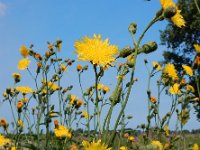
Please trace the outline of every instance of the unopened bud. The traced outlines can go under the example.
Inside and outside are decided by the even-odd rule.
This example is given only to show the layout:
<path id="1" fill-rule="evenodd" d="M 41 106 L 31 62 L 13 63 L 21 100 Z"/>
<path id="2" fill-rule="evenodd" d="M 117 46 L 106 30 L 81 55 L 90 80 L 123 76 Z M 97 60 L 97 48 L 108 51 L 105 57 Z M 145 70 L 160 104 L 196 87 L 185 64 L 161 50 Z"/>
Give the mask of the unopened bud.
<path id="1" fill-rule="evenodd" d="M 119 56 L 117 57 L 121 57 L 124 58 L 128 56 L 132 53 L 133 53 L 133 49 L 132 51 L 131 47 L 127 46 L 125 47 L 121 50 L 120 49 Z"/>
<path id="2" fill-rule="evenodd" d="M 137 30 L 137 24 L 135 23 L 131 23 L 128 28 L 129 32 L 133 34 L 135 34 Z"/>
<path id="3" fill-rule="evenodd" d="M 157 48 L 158 47 L 156 42 L 147 42 L 149 43 L 144 44 L 141 49 L 140 52 L 140 53 L 144 52 L 143 53 L 147 54 L 152 52 L 156 50 Z"/>

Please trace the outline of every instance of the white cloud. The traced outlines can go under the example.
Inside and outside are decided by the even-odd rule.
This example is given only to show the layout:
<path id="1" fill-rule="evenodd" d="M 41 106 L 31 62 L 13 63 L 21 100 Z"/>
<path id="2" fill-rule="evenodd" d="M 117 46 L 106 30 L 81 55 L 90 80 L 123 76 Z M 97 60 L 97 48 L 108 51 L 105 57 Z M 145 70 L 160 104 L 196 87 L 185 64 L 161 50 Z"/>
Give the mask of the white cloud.
<path id="1" fill-rule="evenodd" d="M 4 3 L 0 2 L 0 16 L 4 16 L 6 11 L 6 5 Z"/>

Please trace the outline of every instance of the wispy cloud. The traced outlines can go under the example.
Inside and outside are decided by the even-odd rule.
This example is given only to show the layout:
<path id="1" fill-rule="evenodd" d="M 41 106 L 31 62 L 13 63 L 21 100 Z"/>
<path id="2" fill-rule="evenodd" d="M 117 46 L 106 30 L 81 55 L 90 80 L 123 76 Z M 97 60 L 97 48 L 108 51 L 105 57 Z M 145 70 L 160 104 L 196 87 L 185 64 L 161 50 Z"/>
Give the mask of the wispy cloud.
<path id="1" fill-rule="evenodd" d="M 0 16 L 4 16 L 6 12 L 7 7 L 6 6 L 4 3 L 0 2 Z"/>

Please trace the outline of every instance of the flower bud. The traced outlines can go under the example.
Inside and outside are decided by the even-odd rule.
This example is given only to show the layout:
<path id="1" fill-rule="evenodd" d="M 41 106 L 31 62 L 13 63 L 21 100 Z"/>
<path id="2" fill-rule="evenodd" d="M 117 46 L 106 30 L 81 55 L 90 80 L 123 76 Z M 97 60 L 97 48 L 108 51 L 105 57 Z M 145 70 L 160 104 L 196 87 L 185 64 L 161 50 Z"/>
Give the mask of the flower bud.
<path id="1" fill-rule="evenodd" d="M 132 51 L 131 47 L 127 46 L 125 47 L 121 50 L 120 50 L 118 58 L 120 57 L 124 58 L 128 56 L 132 53 L 133 53 L 133 49 Z"/>
<path id="2" fill-rule="evenodd" d="M 137 30 L 137 24 L 135 23 L 131 23 L 128 28 L 129 32 L 133 34 L 135 34 Z"/>
<path id="3" fill-rule="evenodd" d="M 113 92 L 109 99 L 110 99 L 111 102 L 115 105 L 120 102 L 120 98 L 122 90 L 122 85 L 118 85 L 114 91 Z"/>
<path id="4" fill-rule="evenodd" d="M 133 68 L 135 64 L 135 62 L 134 55 L 130 55 L 127 57 L 127 61 L 126 64 L 127 64 L 129 68 Z"/>
<path id="5" fill-rule="evenodd" d="M 142 52 L 146 54 L 150 53 L 156 50 L 157 48 L 158 47 L 156 42 L 151 42 L 153 41 L 149 42 L 143 45 L 139 53 L 143 53 Z"/>

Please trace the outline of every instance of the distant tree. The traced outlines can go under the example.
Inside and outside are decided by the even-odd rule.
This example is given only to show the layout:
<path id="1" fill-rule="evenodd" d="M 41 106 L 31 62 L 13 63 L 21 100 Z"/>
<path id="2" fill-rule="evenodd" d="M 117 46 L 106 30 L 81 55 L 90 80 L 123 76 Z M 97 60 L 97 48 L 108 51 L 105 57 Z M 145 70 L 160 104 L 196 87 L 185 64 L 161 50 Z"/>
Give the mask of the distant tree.
<path id="1" fill-rule="evenodd" d="M 186 26 L 184 28 L 180 28 L 176 27 L 173 23 L 169 23 L 166 28 L 165 30 L 160 32 L 161 42 L 162 45 L 166 45 L 169 50 L 163 52 L 164 59 L 164 63 L 172 62 L 180 73 L 182 67 L 181 64 L 186 64 L 191 66 L 195 55 L 195 50 L 193 46 L 195 44 L 200 44 L 200 11 L 198 6 L 200 6 L 200 0 L 178 0 L 177 4 L 179 9 L 181 10 L 181 13 L 184 18 L 186 22 Z M 200 104 L 199 102 L 199 106 L 195 107 L 195 108 L 197 112 L 197 117 L 200 122 Z M 196 89 L 194 81 L 191 77 L 191 82 L 194 86 Z M 198 93 L 195 94 L 198 96 Z"/>

